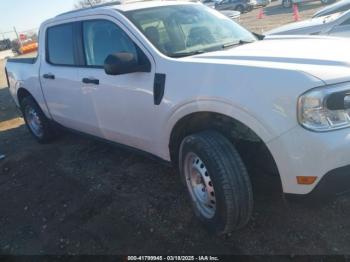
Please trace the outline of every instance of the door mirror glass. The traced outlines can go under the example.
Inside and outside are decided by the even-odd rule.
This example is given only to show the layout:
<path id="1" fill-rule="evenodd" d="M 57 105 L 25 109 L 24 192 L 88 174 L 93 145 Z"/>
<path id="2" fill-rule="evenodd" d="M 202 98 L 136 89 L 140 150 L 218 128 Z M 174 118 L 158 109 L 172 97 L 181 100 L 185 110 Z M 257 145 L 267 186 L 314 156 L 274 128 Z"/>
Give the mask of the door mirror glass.
<path id="1" fill-rule="evenodd" d="M 104 64 L 104 69 L 107 75 L 119 75 L 137 72 L 150 72 L 150 65 L 149 63 L 143 64 L 140 65 L 138 61 L 136 59 L 133 53 L 123 52 L 119 52 L 117 53 L 111 54 L 106 57 Z"/>

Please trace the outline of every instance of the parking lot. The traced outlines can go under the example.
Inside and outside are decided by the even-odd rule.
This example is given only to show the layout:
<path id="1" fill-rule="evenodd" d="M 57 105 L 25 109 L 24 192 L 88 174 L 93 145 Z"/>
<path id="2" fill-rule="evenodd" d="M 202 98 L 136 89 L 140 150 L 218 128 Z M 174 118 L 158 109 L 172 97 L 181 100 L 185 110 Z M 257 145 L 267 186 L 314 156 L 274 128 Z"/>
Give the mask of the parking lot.
<path id="1" fill-rule="evenodd" d="M 248 29 L 254 32 L 263 34 L 269 30 L 288 23 L 294 22 L 292 8 L 282 8 L 279 4 L 277 0 L 264 8 L 264 12 L 265 16 L 263 19 L 257 19 L 260 10 L 256 9 L 251 12 L 243 14 L 241 17 L 241 24 Z M 318 1 L 312 2 L 301 5 L 299 5 L 300 20 L 308 19 L 320 8 L 325 7 Z"/>
<path id="2" fill-rule="evenodd" d="M 4 60 L 0 60 L 0 154 L 5 154 L 6 158 L 0 162 L 0 254 L 182 254 L 350 254 L 350 196 L 343 196 L 334 201 L 318 203 L 289 202 L 283 199 L 279 185 L 279 180 L 267 173 L 252 168 L 249 170 L 253 181 L 255 204 L 253 216 L 248 226 L 229 235 L 218 237 L 208 234 L 195 219 L 185 190 L 173 168 L 165 166 L 155 161 L 119 148 L 69 133 L 64 134 L 58 141 L 47 145 L 38 145 L 26 129 L 9 94 L 4 73 Z M 265 18 L 257 20 L 259 9 L 242 15 L 241 24 L 253 31 L 261 33 L 280 25 L 293 21 L 291 9 L 283 9 L 274 2 L 265 9 Z M 299 11 L 302 19 L 307 19 L 322 5 L 318 2 L 302 5 Z"/>

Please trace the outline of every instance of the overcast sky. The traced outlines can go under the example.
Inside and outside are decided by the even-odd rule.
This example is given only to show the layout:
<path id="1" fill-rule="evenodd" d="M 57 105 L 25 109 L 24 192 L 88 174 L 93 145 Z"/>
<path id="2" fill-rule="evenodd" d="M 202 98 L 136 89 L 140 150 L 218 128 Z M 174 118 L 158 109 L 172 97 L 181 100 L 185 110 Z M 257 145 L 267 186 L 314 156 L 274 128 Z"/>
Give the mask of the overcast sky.
<path id="1" fill-rule="evenodd" d="M 36 28 L 39 28 L 40 24 L 46 19 L 50 18 L 60 13 L 74 9 L 74 3 L 76 3 L 76 0 L 0 0 L 0 39 L 2 39 L 2 32 L 12 31 L 14 26 L 15 26 L 18 32 Z M 14 37 L 9 35 L 3 34 L 7 37 Z"/>

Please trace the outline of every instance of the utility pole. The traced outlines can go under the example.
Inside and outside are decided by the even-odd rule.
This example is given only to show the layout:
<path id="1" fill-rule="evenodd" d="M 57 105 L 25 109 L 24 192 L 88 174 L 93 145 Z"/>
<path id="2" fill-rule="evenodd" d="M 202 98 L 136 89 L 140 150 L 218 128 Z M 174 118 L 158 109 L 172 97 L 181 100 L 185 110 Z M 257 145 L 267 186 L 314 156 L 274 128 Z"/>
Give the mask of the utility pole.
<path id="1" fill-rule="evenodd" d="M 20 45 L 20 47 L 22 47 L 22 43 L 17 32 L 16 28 L 14 26 L 13 28 L 15 33 L 18 41 Z"/>

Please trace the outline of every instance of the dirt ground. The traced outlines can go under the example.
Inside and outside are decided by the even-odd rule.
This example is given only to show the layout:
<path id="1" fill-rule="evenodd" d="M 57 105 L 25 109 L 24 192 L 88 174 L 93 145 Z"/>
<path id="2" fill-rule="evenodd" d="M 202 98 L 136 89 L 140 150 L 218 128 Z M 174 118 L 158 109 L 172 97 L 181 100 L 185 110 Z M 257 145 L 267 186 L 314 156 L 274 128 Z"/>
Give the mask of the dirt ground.
<path id="1" fill-rule="evenodd" d="M 6 154 L 6 158 L 0 162 L 0 254 L 181 254 L 350 254 L 350 197 L 344 196 L 328 203 L 310 204 L 287 202 L 280 196 L 279 181 L 268 174 L 254 169 L 250 170 L 254 187 L 255 207 L 253 216 L 248 226 L 227 236 L 217 237 L 208 234 L 194 218 L 185 190 L 174 170 L 142 156 L 73 134 L 66 134 L 53 144 L 45 145 L 37 144 L 26 129 L 9 94 L 3 71 L 4 61 L 0 61 L 0 153 Z M 267 30 L 277 25 L 292 21 L 292 14 L 278 7 L 274 3 L 265 9 L 266 17 L 260 21 L 256 19 L 258 10 L 243 15 L 242 23 L 251 29 Z M 303 19 L 309 16 L 321 5 L 317 2 L 301 7 L 300 14 Z"/>

